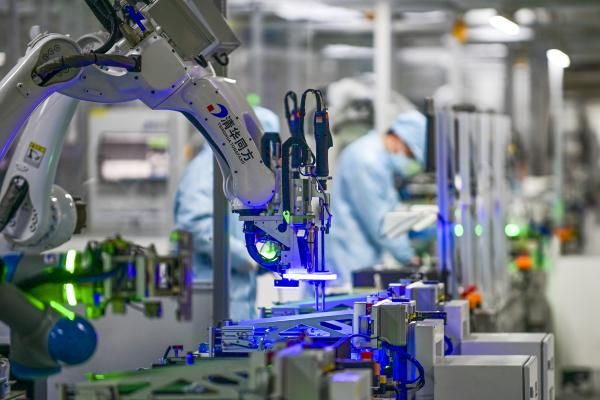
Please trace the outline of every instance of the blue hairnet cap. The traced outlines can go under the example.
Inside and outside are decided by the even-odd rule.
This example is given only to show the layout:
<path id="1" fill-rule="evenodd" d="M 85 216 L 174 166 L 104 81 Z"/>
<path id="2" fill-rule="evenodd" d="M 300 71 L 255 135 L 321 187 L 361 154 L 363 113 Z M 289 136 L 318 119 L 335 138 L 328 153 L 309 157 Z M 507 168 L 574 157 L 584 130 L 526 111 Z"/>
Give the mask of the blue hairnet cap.
<path id="1" fill-rule="evenodd" d="M 258 106 L 254 106 L 253 109 L 265 132 L 280 132 L 280 122 L 278 116 L 272 111 L 266 108 Z"/>
<path id="2" fill-rule="evenodd" d="M 425 160 L 426 132 L 426 119 L 424 115 L 417 111 L 411 111 L 399 114 L 390 129 L 393 132 L 408 146 L 418 162 L 423 165 Z"/>

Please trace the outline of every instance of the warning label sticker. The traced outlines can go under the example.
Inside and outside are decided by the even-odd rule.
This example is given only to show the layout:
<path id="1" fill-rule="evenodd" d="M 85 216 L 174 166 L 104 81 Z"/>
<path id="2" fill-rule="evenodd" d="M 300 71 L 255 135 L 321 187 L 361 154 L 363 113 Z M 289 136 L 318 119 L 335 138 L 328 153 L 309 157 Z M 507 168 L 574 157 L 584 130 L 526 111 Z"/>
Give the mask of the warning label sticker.
<path id="1" fill-rule="evenodd" d="M 40 145 L 30 141 L 26 154 L 24 158 L 24 162 L 36 168 L 40 166 L 46 152 L 46 148 Z"/>

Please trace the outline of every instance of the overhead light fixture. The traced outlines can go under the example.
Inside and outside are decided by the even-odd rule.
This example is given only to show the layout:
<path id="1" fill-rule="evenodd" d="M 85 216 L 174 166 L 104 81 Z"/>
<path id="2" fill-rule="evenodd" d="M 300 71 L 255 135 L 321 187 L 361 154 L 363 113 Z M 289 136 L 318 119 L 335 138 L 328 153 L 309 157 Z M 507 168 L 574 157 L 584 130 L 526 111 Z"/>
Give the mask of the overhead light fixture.
<path id="1" fill-rule="evenodd" d="M 564 69 L 569 67 L 571 62 L 569 56 L 565 53 L 558 49 L 551 49 L 547 51 L 547 58 L 549 62 L 559 67 Z"/>
<path id="2" fill-rule="evenodd" d="M 355 21 L 360 21 L 364 20 L 364 15 L 361 11 L 339 6 L 333 6 L 317 1 L 297 1 L 287 0 L 289 1 L 274 2 L 272 10 L 279 18 L 290 21 L 309 21 L 313 22 L 326 23 L 338 20 L 345 23 Z"/>
<path id="3" fill-rule="evenodd" d="M 0 52 L 0 67 L 4 66 L 4 65 L 6 61 L 6 53 L 4 52 Z"/>
<path id="4" fill-rule="evenodd" d="M 321 51 L 324 57 L 332 59 L 370 59 L 373 57 L 374 51 L 372 47 L 360 46 L 349 45 L 345 44 L 331 44 L 324 47 Z"/>
<path id="5" fill-rule="evenodd" d="M 516 23 L 502 15 L 497 15 L 490 17 L 489 22 L 494 28 L 508 35 L 514 36 L 519 34 L 520 30 L 520 26 Z"/>

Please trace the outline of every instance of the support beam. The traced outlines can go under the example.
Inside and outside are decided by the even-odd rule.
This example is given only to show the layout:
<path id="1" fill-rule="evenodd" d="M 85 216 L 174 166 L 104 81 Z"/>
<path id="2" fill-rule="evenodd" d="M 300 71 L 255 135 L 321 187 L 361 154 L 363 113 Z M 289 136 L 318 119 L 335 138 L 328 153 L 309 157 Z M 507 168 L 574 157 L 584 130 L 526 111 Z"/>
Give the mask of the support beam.
<path id="1" fill-rule="evenodd" d="M 564 113 L 563 89 L 564 75 L 564 71 L 563 67 L 548 59 L 550 98 L 551 131 L 553 136 L 553 167 L 554 189 L 554 202 L 553 217 L 556 228 L 562 226 L 564 215 L 564 193 L 563 189 L 564 183 L 564 150 L 565 145 L 564 138 L 564 127 L 563 123 Z"/>
<path id="2" fill-rule="evenodd" d="M 213 162 L 213 255 L 212 259 L 213 275 L 213 324 L 229 319 L 230 313 L 229 305 L 230 301 L 229 295 L 230 285 L 231 263 L 229 241 L 229 204 L 223 192 L 223 178 L 216 159 Z M 226 0 L 213 0 L 220 9 L 223 14 L 226 15 Z M 225 66 L 215 65 L 215 69 L 218 75 L 225 76 L 227 71 Z"/>
<path id="3" fill-rule="evenodd" d="M 264 15 L 261 5 L 255 4 L 251 13 L 251 46 L 250 50 L 251 54 L 251 67 L 253 80 L 251 90 L 262 98 L 264 98 L 264 89 L 263 85 L 264 67 Z"/>
<path id="4" fill-rule="evenodd" d="M 375 127 L 377 133 L 382 134 L 389 128 L 388 113 L 389 105 L 391 97 L 391 88 L 392 82 L 391 77 L 392 55 L 392 7 L 391 0 L 377 0 L 375 7 L 374 40 L 374 62 L 375 84 Z"/>

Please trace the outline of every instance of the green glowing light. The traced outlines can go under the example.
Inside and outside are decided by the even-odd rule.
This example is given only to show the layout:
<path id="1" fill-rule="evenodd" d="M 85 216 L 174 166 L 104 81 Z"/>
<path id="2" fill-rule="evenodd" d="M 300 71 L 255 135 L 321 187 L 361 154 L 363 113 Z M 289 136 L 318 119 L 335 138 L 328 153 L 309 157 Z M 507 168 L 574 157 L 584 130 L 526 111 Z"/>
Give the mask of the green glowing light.
<path id="1" fill-rule="evenodd" d="M 40 310 L 44 310 L 45 307 L 43 303 L 38 299 L 26 293 L 25 294 L 25 295 L 30 303 L 34 306 Z"/>
<path id="2" fill-rule="evenodd" d="M 481 236 L 483 232 L 483 228 L 482 225 L 478 224 L 475 228 L 475 232 L 476 236 L 480 237 Z"/>
<path id="3" fill-rule="evenodd" d="M 67 301 L 69 305 L 73 307 L 77 306 L 77 300 L 75 292 L 75 289 L 73 284 L 65 284 L 64 287 Z"/>
<path id="4" fill-rule="evenodd" d="M 253 107 L 256 107 L 261 105 L 261 98 L 258 94 L 254 93 L 251 93 L 247 95 L 247 100 L 249 104 Z"/>
<path id="5" fill-rule="evenodd" d="M 269 261 L 275 260 L 278 256 L 278 249 L 275 243 L 271 241 L 265 241 L 267 242 L 263 242 L 261 248 L 260 246 L 259 252 L 262 258 Z"/>
<path id="6" fill-rule="evenodd" d="M 50 306 L 59 313 L 70 320 L 74 320 L 75 318 L 75 313 L 69 310 L 60 304 L 54 301 L 50 301 Z"/>
<path id="7" fill-rule="evenodd" d="M 66 270 L 71 273 L 74 273 L 75 271 L 76 262 L 77 252 L 76 250 L 68 250 L 66 255 L 65 266 Z"/>
<path id="8" fill-rule="evenodd" d="M 519 236 L 521 232 L 521 230 L 519 226 L 515 224 L 507 224 L 505 227 L 505 232 L 506 236 L 511 237 L 511 238 Z"/>
<path id="9" fill-rule="evenodd" d="M 284 211 L 283 214 L 284 219 L 288 225 L 290 222 L 290 212 L 288 211 Z"/>
<path id="10" fill-rule="evenodd" d="M 454 232 L 456 237 L 462 237 L 464 233 L 464 229 L 462 225 L 460 224 L 456 224 L 454 227 Z"/>

